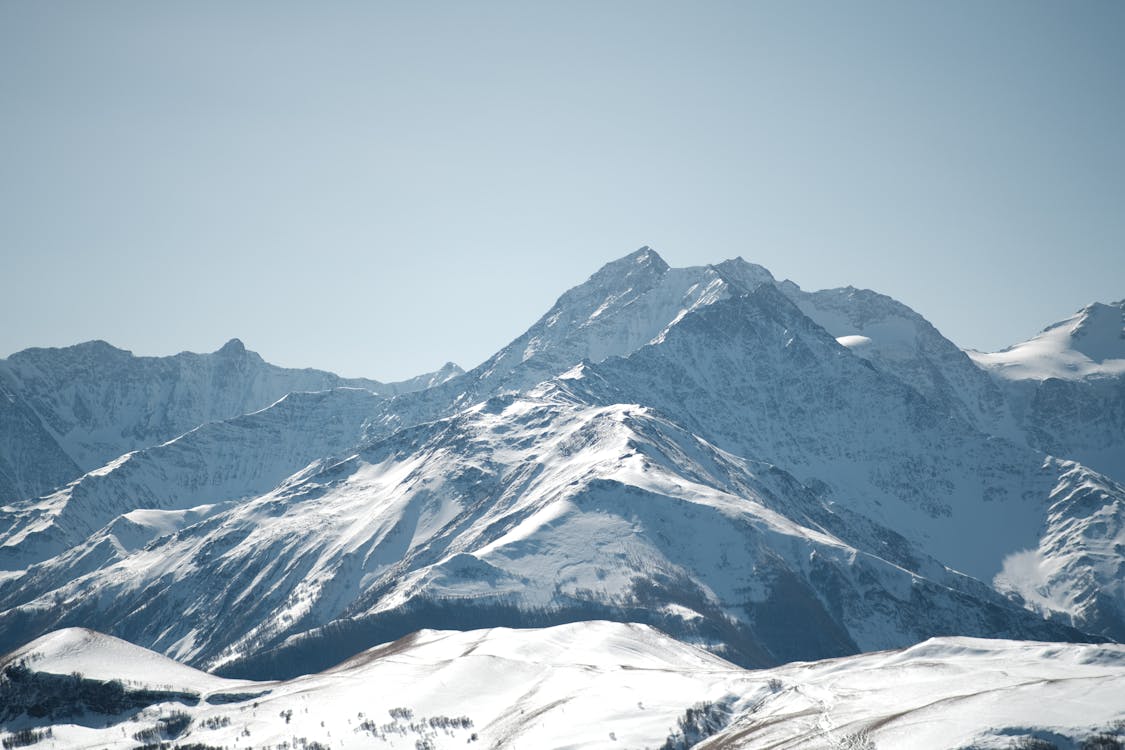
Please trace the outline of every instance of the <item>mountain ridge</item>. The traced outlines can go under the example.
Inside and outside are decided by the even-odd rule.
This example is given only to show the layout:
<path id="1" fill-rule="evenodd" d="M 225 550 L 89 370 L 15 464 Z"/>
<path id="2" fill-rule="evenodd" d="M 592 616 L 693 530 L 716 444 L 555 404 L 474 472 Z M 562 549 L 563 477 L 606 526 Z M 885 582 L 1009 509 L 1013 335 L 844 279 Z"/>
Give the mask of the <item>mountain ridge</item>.
<path id="1" fill-rule="evenodd" d="M 59 348 L 29 348 L 0 361 L 0 411 L 6 423 L 21 426 L 17 431 L 4 430 L 0 438 L 12 447 L 0 454 L 0 503 L 42 495 L 130 451 L 162 443 L 207 422 L 234 417 L 266 407 L 290 392 L 322 390 L 335 387 L 358 387 L 387 396 L 431 385 L 457 375 L 461 369 L 448 362 L 441 370 L 398 383 L 385 384 L 365 379 L 346 379 L 321 370 L 280 368 L 265 362 L 258 354 L 247 349 L 239 339 L 231 339 L 213 354 L 185 352 L 167 357 L 139 357 L 100 340 Z M 22 457 L 17 445 L 30 443 L 53 458 L 36 465 L 32 457 Z"/>

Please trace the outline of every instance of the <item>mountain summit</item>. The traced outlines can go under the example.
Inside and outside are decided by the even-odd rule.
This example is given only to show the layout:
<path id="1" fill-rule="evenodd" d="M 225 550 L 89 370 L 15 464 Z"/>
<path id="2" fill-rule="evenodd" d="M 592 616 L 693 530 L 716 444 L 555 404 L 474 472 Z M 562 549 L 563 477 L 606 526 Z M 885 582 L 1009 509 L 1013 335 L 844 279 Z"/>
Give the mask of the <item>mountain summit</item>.
<path id="1" fill-rule="evenodd" d="M 1111 304 L 1092 303 L 1078 311 L 1072 316 L 1049 326 L 1033 338 L 995 353 L 969 352 L 976 362 L 999 377 L 1010 380 L 1044 380 L 1051 378 L 1066 380 L 1078 380 L 1125 375 L 1125 300 Z"/>

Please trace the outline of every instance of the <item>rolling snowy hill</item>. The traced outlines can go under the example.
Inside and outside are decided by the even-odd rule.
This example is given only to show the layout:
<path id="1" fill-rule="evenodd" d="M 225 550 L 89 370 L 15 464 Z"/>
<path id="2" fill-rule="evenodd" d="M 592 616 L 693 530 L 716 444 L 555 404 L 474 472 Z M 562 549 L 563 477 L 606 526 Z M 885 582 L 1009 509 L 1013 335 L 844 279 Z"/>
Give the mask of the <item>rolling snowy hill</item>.
<path id="1" fill-rule="evenodd" d="M 324 672 L 270 684 L 222 680 L 109 637 L 77 628 L 48 634 L 0 663 L 0 689 L 9 700 L 42 707 L 48 715 L 11 720 L 3 727 L 11 737 L 17 730 L 52 731 L 37 747 L 134 748 L 140 739 L 215 747 L 280 746 L 424 748 L 482 747 L 501 748 L 861 748 L 900 749 L 1008 748 L 1015 739 L 1040 738 L 1069 748 L 1096 735 L 1117 732 L 1125 710 L 1118 697 L 1125 688 L 1125 648 L 957 638 L 930 640 L 907 649 L 749 672 L 644 626 L 592 621 L 539 630 L 425 631 L 367 650 Z M 101 713 L 79 698 L 78 679 L 89 697 L 115 679 L 123 682 L 116 704 Z M 131 700 L 129 711 L 112 712 Z"/>

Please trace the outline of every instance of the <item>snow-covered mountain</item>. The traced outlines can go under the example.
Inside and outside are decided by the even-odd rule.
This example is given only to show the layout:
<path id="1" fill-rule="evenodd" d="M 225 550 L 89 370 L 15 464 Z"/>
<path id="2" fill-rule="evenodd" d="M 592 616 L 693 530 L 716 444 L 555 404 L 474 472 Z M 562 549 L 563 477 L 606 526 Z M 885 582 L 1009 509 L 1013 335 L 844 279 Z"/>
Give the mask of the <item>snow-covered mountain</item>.
<path id="1" fill-rule="evenodd" d="M 948 570 L 884 527 L 831 509 L 786 473 L 730 455 L 640 406 L 592 406 L 574 401 L 563 380 L 521 397 L 498 397 L 451 418 L 397 433 L 344 460 L 298 474 L 272 492 L 214 511 L 182 528 L 167 520 L 168 533 L 131 550 L 120 534 L 136 534 L 134 519 L 125 515 L 71 550 L 0 583 L 0 633 L 42 632 L 81 622 L 202 666 L 239 674 L 288 675 L 321 668 L 365 646 L 428 625 L 553 623 L 595 616 L 648 622 L 751 665 L 905 645 L 943 632 L 1073 640 L 1080 634 L 1042 621 L 973 579 Z"/>
<path id="2" fill-rule="evenodd" d="M 805 293 L 788 281 L 779 287 L 808 317 L 836 337 L 839 343 L 880 370 L 911 386 L 945 411 L 952 413 L 985 433 L 1013 437 L 1014 425 L 1001 389 L 961 350 L 918 313 L 894 299 L 870 290 L 849 287 Z"/>
<path id="3" fill-rule="evenodd" d="M 234 338 L 213 354 L 182 353 L 171 357 L 138 357 L 99 340 L 60 349 L 27 349 L 0 361 L 0 447 L 0 503 L 33 497 L 56 488 L 128 452 L 162 443 L 205 423 L 234 417 L 266 407 L 288 393 L 352 386 L 388 396 L 435 385 L 461 372 L 451 362 L 440 370 L 399 383 L 386 384 L 367 379 L 346 379 L 325 371 L 288 369 L 269 364 Z"/>
<path id="4" fill-rule="evenodd" d="M 143 373 L 78 400 L 47 374 L 37 373 L 38 402 L 3 378 L 12 415 L 27 415 L 0 445 L 43 445 L 44 475 L 86 469 L 52 492 L 22 497 L 0 508 L 0 651 L 65 626 L 92 627 L 197 666 L 247 677 L 294 677 L 422 628 L 527 627 L 600 619 L 646 623 L 744 665 L 767 665 L 906 646 L 933 636 L 980 636 L 1044 640 L 1125 639 L 1125 491 L 1111 462 L 1092 463 L 1081 418 L 1056 408 L 1053 444 L 1027 415 L 1038 391 L 1064 382 L 1084 409 L 1101 387 L 1120 396 L 1118 376 L 1103 371 L 1067 381 L 1011 378 L 946 339 L 917 312 L 881 294 L 852 288 L 809 292 L 741 259 L 686 269 L 672 269 L 649 247 L 607 265 L 561 298 L 527 332 L 469 373 L 452 367 L 397 390 L 369 382 L 304 382 L 259 408 L 207 416 L 177 435 L 154 437 L 156 426 L 190 419 L 209 402 L 192 374 L 189 386 L 147 385 Z M 1104 365 L 1115 351 L 1100 314 L 1075 326 L 1065 345 Z M 140 441 L 90 469 L 72 459 L 107 434 Z M 79 424 L 75 402 L 102 406 Z M 224 350 L 183 360 L 251 355 Z M 66 418 L 44 420 L 37 403 Z M 1 456 L 15 466 L 30 453 Z M 1111 456 L 1123 438 L 1105 439 Z"/>
<path id="5" fill-rule="evenodd" d="M 1125 375 L 1125 300 L 1110 304 L 1092 303 L 1066 319 L 1050 325 L 1030 340 L 1016 344 L 996 353 L 987 353 L 969 350 L 969 355 L 983 367 L 1005 380 L 1028 380 L 1041 381 L 1049 379 L 1074 380 Z"/>
<path id="6" fill-rule="evenodd" d="M 35 411 L 0 376 L 0 503 L 37 496 L 80 476 L 82 471 L 46 428 Z"/>
<path id="7" fill-rule="evenodd" d="M 148 518 L 157 511 L 177 511 L 260 495 L 309 463 L 350 449 L 360 440 L 366 422 L 380 397 L 362 388 L 339 388 L 327 391 L 291 393 L 264 410 L 222 421 L 208 422 L 171 441 L 128 453 L 44 497 L 0 507 L 0 538 L 0 570 L 18 570 L 79 545 L 88 536 L 116 518 L 129 528 L 137 521 L 133 510 L 142 509 Z M 133 528 L 128 544 L 122 539 L 104 549 L 106 553 L 132 549 L 149 539 Z M 169 528 L 159 524 L 155 529 L 166 533 Z"/>
<path id="8" fill-rule="evenodd" d="M 1074 625 L 1118 638 L 1125 637 L 1125 596 L 1120 590 L 1121 548 L 1113 546 L 1125 515 L 1122 487 L 1085 469 L 1047 458 L 1024 446 L 980 432 L 902 382 L 853 354 L 795 308 L 771 286 L 763 285 L 750 294 L 718 302 L 685 318 L 659 341 L 626 358 L 581 367 L 571 375 L 572 386 L 594 399 L 647 405 L 724 450 L 786 468 L 825 500 L 857 512 L 908 538 L 914 548 L 987 582 L 1000 572 L 1008 557 L 1041 546 L 1045 566 L 1071 583 L 1073 596 L 1086 602 L 1088 607 L 1063 609 Z M 1073 555 L 1074 545 L 1043 543 L 1060 529 L 1090 538 L 1088 546 L 1108 555 Z M 1075 523 L 1090 515 L 1101 523 Z"/>
<path id="9" fill-rule="evenodd" d="M 1029 444 L 1052 455 L 1073 459 L 1125 483 L 1125 300 L 1112 304 L 1093 303 L 1064 320 L 1049 326 L 1034 338 L 996 353 L 967 352 L 979 365 L 991 374 L 1004 391 Z"/>
<path id="10" fill-rule="evenodd" d="M 41 747 L 135 748 L 141 740 L 211 747 L 383 747 L 390 748 L 517 747 L 554 748 L 879 748 L 883 750 L 1006 748 L 1035 738 L 1059 748 L 1120 737 L 1125 711 L 1118 697 L 1125 688 L 1125 648 L 954 638 L 930 640 L 907 649 L 750 672 L 644 626 L 592 621 L 538 630 L 495 629 L 460 632 L 426 630 L 364 651 L 326 671 L 281 682 L 258 683 L 220 679 L 110 637 L 79 628 L 53 632 L 0 661 L 0 722 L 5 738 L 43 736 Z"/>
<path id="11" fill-rule="evenodd" d="M 1008 555 L 1004 560 L 1004 568 L 993 580 L 999 590 L 1014 596 L 1029 608 L 1051 619 L 1079 625 L 1088 631 L 1109 636 L 1120 642 L 1125 640 L 1125 568 L 1125 504 L 1121 487 L 1105 477 L 1093 474 L 1075 462 L 1054 462 L 1065 471 L 1052 492 L 1044 529 L 1035 547 Z"/>

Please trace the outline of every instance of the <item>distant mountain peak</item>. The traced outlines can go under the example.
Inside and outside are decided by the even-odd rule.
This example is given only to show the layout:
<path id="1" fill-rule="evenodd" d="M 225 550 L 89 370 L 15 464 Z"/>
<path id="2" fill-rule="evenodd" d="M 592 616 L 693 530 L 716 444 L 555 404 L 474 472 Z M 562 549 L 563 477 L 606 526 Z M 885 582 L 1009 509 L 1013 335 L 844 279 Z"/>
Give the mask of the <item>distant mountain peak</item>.
<path id="1" fill-rule="evenodd" d="M 76 344 L 71 348 L 78 350 L 82 350 L 98 352 L 117 353 L 123 353 L 130 354 L 131 352 L 114 346 L 105 340 L 100 339 L 96 339 Z"/>
<path id="2" fill-rule="evenodd" d="M 238 338 L 232 338 L 224 344 L 215 354 L 232 357 L 245 355 L 247 350 L 243 342 Z"/>
<path id="3" fill-rule="evenodd" d="M 666 269 L 668 265 L 664 260 L 653 248 L 646 245 L 625 257 L 638 264 L 643 263 L 648 264 L 663 265 Z"/>
<path id="4" fill-rule="evenodd" d="M 1096 301 L 1087 305 L 1078 312 L 1081 317 L 1080 325 L 1090 325 L 1114 327 L 1122 326 L 1125 315 L 1125 301 L 1113 303 L 1104 303 Z"/>
<path id="5" fill-rule="evenodd" d="M 654 250 L 646 245 L 618 260 L 612 261 L 604 266 L 591 278 L 596 278 L 609 275 L 616 276 L 623 275 L 630 276 L 639 273 L 646 275 L 662 276 L 670 267 L 664 259 Z"/>
<path id="6" fill-rule="evenodd" d="M 117 347 L 101 339 L 96 339 L 62 347 L 31 347 L 13 354 L 11 358 L 32 357 L 47 355 L 52 356 L 56 354 L 87 356 L 106 356 L 129 357 L 133 356 L 131 351 Z"/>
<path id="7" fill-rule="evenodd" d="M 1119 359 L 1125 355 L 1125 310 L 1121 306 L 1095 302 L 1084 308 L 1077 317 L 1077 321 L 1071 329 L 1072 347 L 1099 364 L 1111 359 Z"/>
<path id="8" fill-rule="evenodd" d="M 1072 315 L 1047 327 L 1031 339 L 994 353 L 969 352 L 972 359 L 995 375 L 1008 379 L 1027 379 L 1042 380 L 1053 378 L 1069 380 L 1125 374 L 1125 301 L 1109 304 L 1094 301 Z"/>
<path id="9" fill-rule="evenodd" d="M 776 279 L 769 270 L 760 265 L 749 262 L 739 256 L 733 259 L 729 259 L 713 266 L 716 271 L 727 282 L 748 292 L 752 291 L 763 284 L 776 285 Z"/>

